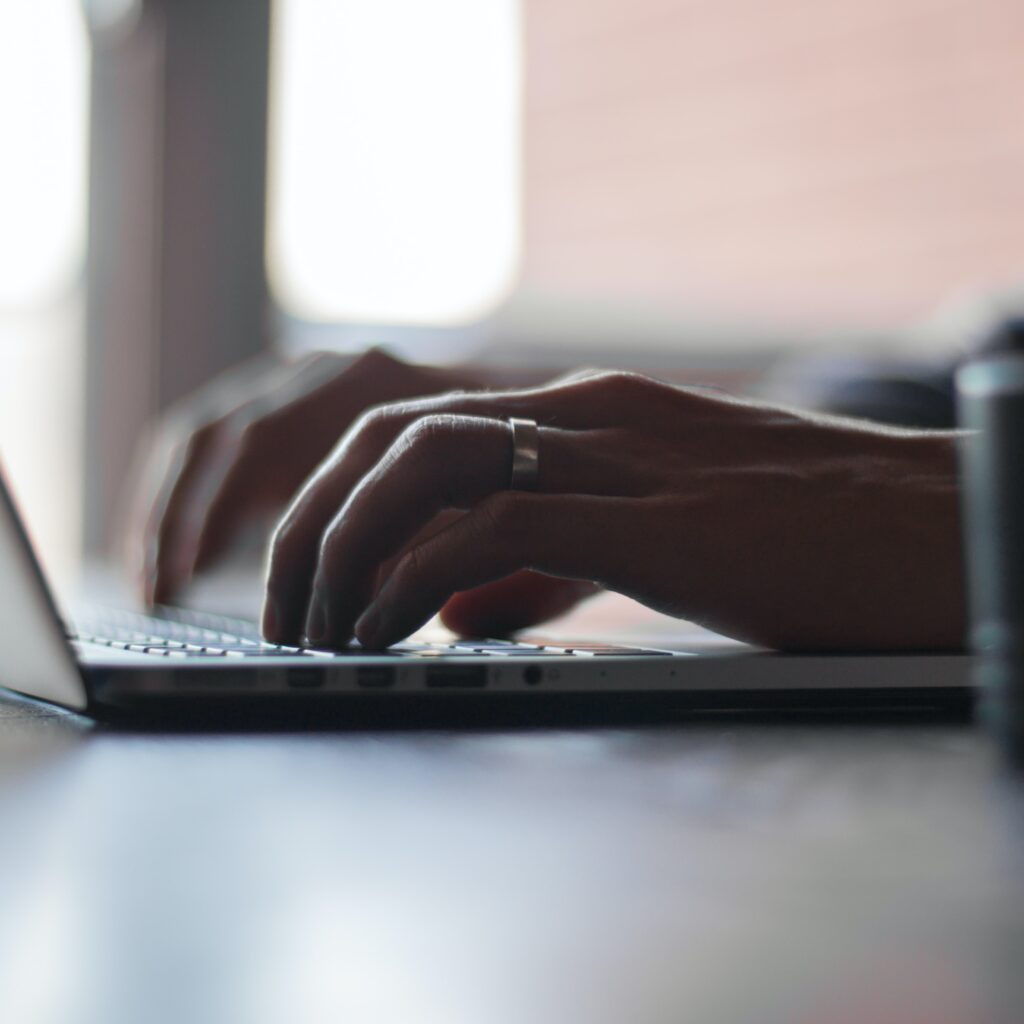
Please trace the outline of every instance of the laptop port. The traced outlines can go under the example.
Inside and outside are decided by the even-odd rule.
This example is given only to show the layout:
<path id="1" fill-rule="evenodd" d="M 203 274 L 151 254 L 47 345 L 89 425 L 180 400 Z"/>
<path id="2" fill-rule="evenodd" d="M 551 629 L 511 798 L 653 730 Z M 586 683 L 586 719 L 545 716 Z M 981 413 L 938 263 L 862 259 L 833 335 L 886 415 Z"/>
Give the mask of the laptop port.
<path id="1" fill-rule="evenodd" d="M 540 667 L 535 665 L 531 665 L 524 669 L 523 676 L 524 682 L 528 685 L 534 686 L 539 684 L 542 680 L 542 671 Z"/>
<path id="2" fill-rule="evenodd" d="M 205 673 L 194 673 L 190 671 L 174 673 L 172 677 L 175 686 L 189 690 L 196 690 L 200 692 L 207 692 L 213 689 L 250 689 L 256 686 L 257 674 L 251 671 L 222 668 L 218 666 L 216 671 Z"/>
<path id="3" fill-rule="evenodd" d="M 487 683 L 487 665 L 435 665 L 426 668 L 426 686 L 433 688 L 484 688 Z"/>
<path id="4" fill-rule="evenodd" d="M 357 669 L 356 676 L 357 686 L 364 688 L 384 688 L 393 685 L 395 676 L 395 670 L 387 666 L 365 666 Z"/>
<path id="5" fill-rule="evenodd" d="M 316 688 L 323 685 L 325 676 L 324 671 L 321 667 L 289 668 L 287 675 L 288 687 L 304 689 Z"/>

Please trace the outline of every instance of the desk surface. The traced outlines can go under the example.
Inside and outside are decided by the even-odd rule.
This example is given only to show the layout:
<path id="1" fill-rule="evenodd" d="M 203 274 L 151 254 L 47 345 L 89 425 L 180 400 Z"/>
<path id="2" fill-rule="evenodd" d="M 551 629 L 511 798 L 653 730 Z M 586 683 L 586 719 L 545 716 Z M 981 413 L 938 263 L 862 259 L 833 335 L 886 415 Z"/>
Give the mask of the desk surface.
<path id="1" fill-rule="evenodd" d="M 954 1024 L 1021 1021 L 1024 994 L 1024 797 L 1000 775 L 988 740 L 970 726 L 948 723 L 759 721 L 720 717 L 650 728 L 385 733 L 143 734 L 100 729 L 74 716 L 13 699 L 0 701 L 0 1016 L 5 1024 L 332 1021 L 466 1024 L 628 1022 L 775 1024 Z"/>

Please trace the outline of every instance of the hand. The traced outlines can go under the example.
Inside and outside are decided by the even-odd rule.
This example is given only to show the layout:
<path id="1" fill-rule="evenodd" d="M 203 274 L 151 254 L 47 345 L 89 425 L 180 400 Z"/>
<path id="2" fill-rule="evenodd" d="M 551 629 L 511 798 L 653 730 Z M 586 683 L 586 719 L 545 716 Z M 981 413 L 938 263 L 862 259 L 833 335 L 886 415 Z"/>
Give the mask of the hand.
<path id="1" fill-rule="evenodd" d="M 455 595 L 525 569 L 622 592 L 656 609 L 704 624 L 724 634 L 768 646 L 806 649 L 952 647 L 962 643 L 964 614 L 953 438 L 947 434 L 895 431 L 799 413 L 703 390 L 672 387 L 635 374 L 597 374 L 526 391 L 451 394 L 381 407 L 362 416 L 304 486 L 277 528 L 271 548 L 263 626 L 270 640 L 295 643 L 304 634 L 315 642 L 341 647 L 354 635 L 370 648 L 384 646 L 412 632 Z M 534 418 L 541 427 L 538 493 L 509 492 L 510 416 Z M 438 531 L 430 525 L 453 508 L 463 513 Z"/>
<path id="2" fill-rule="evenodd" d="M 157 441 L 149 443 L 149 465 L 133 501 L 135 526 L 126 532 L 141 549 L 133 554 L 147 604 L 171 602 L 193 573 L 207 567 L 227 550 L 244 526 L 279 514 L 314 467 L 325 457 L 345 429 L 372 404 L 446 390 L 470 382 L 456 372 L 407 365 L 381 352 L 371 351 L 359 358 L 322 353 L 295 364 L 254 367 L 208 386 L 173 411 L 163 422 Z"/>

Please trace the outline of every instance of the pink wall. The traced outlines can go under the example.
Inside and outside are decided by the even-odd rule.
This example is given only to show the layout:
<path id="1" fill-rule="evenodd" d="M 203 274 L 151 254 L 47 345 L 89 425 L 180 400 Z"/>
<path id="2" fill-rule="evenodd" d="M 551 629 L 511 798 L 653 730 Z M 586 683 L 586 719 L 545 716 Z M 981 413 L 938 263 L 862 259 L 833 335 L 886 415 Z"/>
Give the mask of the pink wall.
<path id="1" fill-rule="evenodd" d="M 830 323 L 866 325 L 906 321 L 958 288 L 1024 279 L 1024 4 L 1017 0 L 525 0 L 526 58 L 524 283 L 547 290 L 624 295 Z"/>

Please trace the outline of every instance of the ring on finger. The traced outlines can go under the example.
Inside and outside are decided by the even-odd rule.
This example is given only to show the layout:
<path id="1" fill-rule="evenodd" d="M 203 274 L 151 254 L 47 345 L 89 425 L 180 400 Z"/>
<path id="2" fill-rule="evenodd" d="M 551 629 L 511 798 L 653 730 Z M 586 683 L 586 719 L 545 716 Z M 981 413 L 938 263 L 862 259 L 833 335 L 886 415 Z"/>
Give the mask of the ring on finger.
<path id="1" fill-rule="evenodd" d="M 536 490 L 539 478 L 539 433 L 537 421 L 531 419 L 511 417 L 507 420 L 510 426 L 512 445 L 512 454 L 510 478 L 510 490 Z"/>

